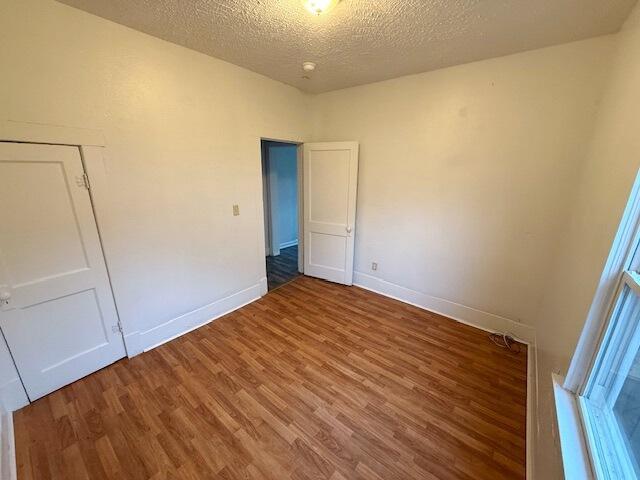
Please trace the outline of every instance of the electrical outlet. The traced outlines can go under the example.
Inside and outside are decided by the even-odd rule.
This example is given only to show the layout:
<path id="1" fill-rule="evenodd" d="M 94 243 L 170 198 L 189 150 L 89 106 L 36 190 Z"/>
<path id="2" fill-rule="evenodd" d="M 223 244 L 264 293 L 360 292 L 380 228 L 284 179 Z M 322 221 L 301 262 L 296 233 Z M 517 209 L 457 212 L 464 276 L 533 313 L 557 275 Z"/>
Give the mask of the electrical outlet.
<path id="1" fill-rule="evenodd" d="M 234 206 L 233 204 L 233 215 L 235 216 L 240 216 L 239 205 L 235 204 Z"/>
<path id="2" fill-rule="evenodd" d="M 371 266 L 371 270 L 376 271 L 378 268 L 378 266 L 377 262 L 372 262 Z"/>

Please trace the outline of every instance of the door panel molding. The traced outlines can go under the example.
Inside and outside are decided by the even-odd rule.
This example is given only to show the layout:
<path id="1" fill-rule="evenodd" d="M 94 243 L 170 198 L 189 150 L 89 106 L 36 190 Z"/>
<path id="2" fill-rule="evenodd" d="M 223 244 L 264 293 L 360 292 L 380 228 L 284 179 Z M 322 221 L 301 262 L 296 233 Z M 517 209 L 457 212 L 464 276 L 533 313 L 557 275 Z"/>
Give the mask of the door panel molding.
<path id="1" fill-rule="evenodd" d="M 351 286 L 353 279 L 353 267 L 359 144 L 355 142 L 325 142 L 323 143 L 304 143 L 303 148 L 303 172 L 304 248 L 304 274 Z"/>
<path id="2" fill-rule="evenodd" d="M 14 202 L 13 214 L 6 219 L 14 228 L 0 238 L 0 254 L 3 258 L 0 282 L 11 296 L 10 302 L 0 308 L 0 325 L 30 400 L 36 399 L 111 363 L 125 355 L 124 345 L 96 222 L 79 149 L 71 146 L 0 143 L 0 168 L 4 169 L 9 182 L 4 189 L 5 203 Z M 37 266 L 39 257 L 46 260 L 48 276 L 40 277 Z M 72 258 L 82 258 L 85 265 L 81 269 L 74 263 L 67 265 Z M 60 170 L 47 168 L 52 164 L 60 165 Z"/>

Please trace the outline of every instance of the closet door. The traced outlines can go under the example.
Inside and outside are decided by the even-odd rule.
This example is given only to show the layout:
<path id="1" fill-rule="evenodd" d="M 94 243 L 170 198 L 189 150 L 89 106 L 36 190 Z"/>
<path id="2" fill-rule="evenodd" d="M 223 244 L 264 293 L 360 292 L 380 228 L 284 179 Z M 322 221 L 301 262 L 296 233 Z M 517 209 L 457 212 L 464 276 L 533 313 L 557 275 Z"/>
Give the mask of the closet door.
<path id="1" fill-rule="evenodd" d="M 32 401 L 105 366 L 124 356 L 125 351 L 88 190 L 79 150 L 75 147 L 8 143 L 0 143 L 0 203 L 2 210 L 0 217 L 0 325 L 28 395 Z"/>

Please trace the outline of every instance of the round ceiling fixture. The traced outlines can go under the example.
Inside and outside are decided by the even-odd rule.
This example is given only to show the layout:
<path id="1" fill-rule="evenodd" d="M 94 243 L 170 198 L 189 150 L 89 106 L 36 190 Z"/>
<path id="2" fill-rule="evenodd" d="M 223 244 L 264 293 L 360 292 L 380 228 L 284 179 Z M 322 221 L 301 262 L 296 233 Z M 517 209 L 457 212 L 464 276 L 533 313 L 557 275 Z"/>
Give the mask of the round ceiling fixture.
<path id="1" fill-rule="evenodd" d="M 341 0 L 302 0 L 303 4 L 308 11 L 315 15 L 320 15 L 327 12 L 337 4 Z"/>
<path id="2" fill-rule="evenodd" d="M 311 72 L 315 70 L 316 66 L 317 65 L 313 62 L 304 62 L 302 65 L 303 70 L 306 72 Z"/>

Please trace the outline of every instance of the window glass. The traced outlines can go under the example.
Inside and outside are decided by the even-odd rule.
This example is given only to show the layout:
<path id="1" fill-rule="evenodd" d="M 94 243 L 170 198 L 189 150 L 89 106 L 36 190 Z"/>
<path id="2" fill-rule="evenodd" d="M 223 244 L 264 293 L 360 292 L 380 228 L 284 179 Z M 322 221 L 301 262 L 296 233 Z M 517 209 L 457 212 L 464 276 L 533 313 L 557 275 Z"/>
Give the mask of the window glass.
<path id="1" fill-rule="evenodd" d="M 636 272 L 624 272 L 613 309 L 583 397 L 580 401 L 597 477 L 599 478 L 627 480 L 640 479 L 640 281 L 640 277 Z"/>
<path id="2" fill-rule="evenodd" d="M 638 467 L 638 461 L 640 461 L 640 351 L 637 349 L 630 369 L 623 381 L 622 387 L 613 407 L 614 416 L 620 428 L 622 436 L 629 453 L 633 460 L 634 468 L 636 475 L 640 474 Z"/>

